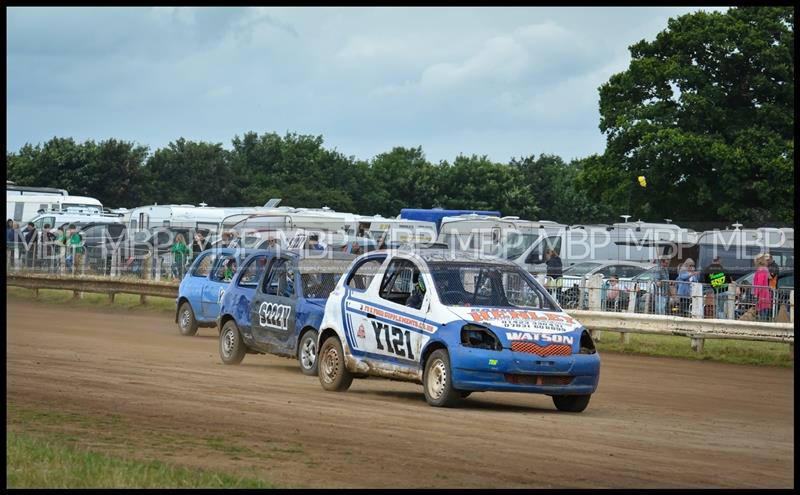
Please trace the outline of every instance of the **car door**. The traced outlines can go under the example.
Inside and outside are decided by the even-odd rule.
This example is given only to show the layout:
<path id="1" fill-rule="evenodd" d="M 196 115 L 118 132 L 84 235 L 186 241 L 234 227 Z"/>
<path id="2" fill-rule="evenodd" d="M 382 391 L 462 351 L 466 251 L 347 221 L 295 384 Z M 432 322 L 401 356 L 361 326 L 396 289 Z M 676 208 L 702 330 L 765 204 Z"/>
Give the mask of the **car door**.
<path id="1" fill-rule="evenodd" d="M 251 304 L 255 297 L 256 290 L 265 270 L 267 261 L 267 254 L 254 256 L 242 267 L 240 276 L 236 282 L 236 288 L 235 293 L 231 293 L 234 299 L 231 303 L 231 313 L 233 314 L 239 328 L 242 333 L 251 333 Z"/>
<path id="2" fill-rule="evenodd" d="M 208 321 L 215 320 L 219 314 L 221 301 L 225 289 L 228 285 L 230 281 L 225 279 L 224 275 L 226 266 L 225 263 L 236 258 L 232 255 L 220 255 L 216 260 L 210 273 L 203 286 L 202 291 L 201 310 L 203 320 Z"/>
<path id="3" fill-rule="evenodd" d="M 426 323 L 427 310 L 430 304 L 430 291 L 425 292 L 420 308 L 415 308 L 407 305 L 415 284 L 419 277 L 423 277 L 426 287 L 434 287 L 430 278 L 414 260 L 395 257 L 388 264 L 382 275 L 374 277 L 364 296 L 353 294 L 346 303 L 345 308 L 346 328 L 350 329 L 350 337 L 361 353 L 373 366 L 387 370 L 399 366 L 418 368 L 420 350 L 429 337 L 433 327 Z"/>
<path id="4" fill-rule="evenodd" d="M 288 343 L 295 331 L 295 317 L 297 305 L 297 285 L 295 265 L 293 259 L 289 257 L 275 257 L 271 261 L 261 283 L 255 293 L 251 307 L 251 325 L 253 336 L 259 344 L 267 347 L 271 352 L 292 354 L 294 349 L 289 349 Z"/>
<path id="5" fill-rule="evenodd" d="M 217 257 L 216 253 L 210 252 L 205 252 L 200 255 L 193 265 L 189 275 L 181 284 L 181 289 L 182 293 L 189 301 L 195 314 L 195 318 L 199 320 L 206 320 L 203 316 L 203 303 L 202 305 L 203 289 L 207 283 L 209 275 Z"/>

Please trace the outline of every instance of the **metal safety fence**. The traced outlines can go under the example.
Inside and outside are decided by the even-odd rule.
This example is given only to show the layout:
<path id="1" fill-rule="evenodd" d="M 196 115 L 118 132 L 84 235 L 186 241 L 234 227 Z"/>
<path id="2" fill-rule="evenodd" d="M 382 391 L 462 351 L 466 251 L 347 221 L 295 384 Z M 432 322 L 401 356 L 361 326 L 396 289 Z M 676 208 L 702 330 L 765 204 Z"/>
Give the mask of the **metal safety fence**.
<path id="1" fill-rule="evenodd" d="M 564 278 L 554 279 L 545 277 L 540 280 L 550 293 L 565 310 L 571 309 L 661 315 L 678 317 L 787 323 L 793 322 L 794 300 L 794 287 L 765 287 L 732 282 L 721 288 L 702 283 L 671 280 L 638 282 L 598 278 Z"/>

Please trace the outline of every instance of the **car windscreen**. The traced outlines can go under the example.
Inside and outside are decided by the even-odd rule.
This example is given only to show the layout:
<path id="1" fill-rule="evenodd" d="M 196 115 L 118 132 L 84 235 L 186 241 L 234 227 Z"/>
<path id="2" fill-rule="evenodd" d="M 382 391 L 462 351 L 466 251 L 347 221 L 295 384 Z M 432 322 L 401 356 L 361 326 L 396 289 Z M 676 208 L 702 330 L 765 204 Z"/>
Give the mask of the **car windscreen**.
<path id="1" fill-rule="evenodd" d="M 600 263 L 578 263 L 567 268 L 563 270 L 563 275 L 568 276 L 582 277 L 588 273 L 601 265 Z"/>
<path id="2" fill-rule="evenodd" d="M 334 289 L 339 279 L 348 268 L 350 264 L 351 260 L 324 260 L 304 259 L 299 262 L 299 269 L 303 292 L 303 296 L 307 298 L 328 298 L 330 294 Z"/>
<path id="3" fill-rule="evenodd" d="M 442 303 L 449 306 L 487 306 L 505 308 L 521 308 L 559 310 L 558 306 L 546 291 L 532 279 L 530 275 L 518 266 L 471 262 L 429 262 L 429 266 L 436 290 Z"/>
<path id="4" fill-rule="evenodd" d="M 538 233 L 522 233 L 513 231 L 509 231 L 502 247 L 504 253 L 504 257 L 511 260 L 515 259 L 522 255 L 540 236 Z"/>

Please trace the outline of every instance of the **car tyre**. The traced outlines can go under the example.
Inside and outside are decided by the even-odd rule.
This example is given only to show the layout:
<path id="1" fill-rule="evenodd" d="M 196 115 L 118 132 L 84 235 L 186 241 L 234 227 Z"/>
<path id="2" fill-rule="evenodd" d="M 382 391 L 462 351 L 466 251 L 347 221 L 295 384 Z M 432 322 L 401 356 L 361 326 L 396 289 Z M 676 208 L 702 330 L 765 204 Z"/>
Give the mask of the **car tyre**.
<path id="1" fill-rule="evenodd" d="M 198 329 L 198 325 L 191 306 L 186 300 L 179 306 L 178 317 L 178 325 L 181 334 L 185 336 L 192 336 L 196 334 Z"/>
<path id="2" fill-rule="evenodd" d="M 586 395 L 556 395 L 552 396 L 553 402 L 558 410 L 566 412 L 581 412 L 585 410 L 589 403 L 591 397 L 591 393 Z"/>
<path id="3" fill-rule="evenodd" d="M 462 398 L 459 391 L 453 388 L 451 367 L 448 353 L 446 349 L 436 349 L 428 358 L 426 362 L 423 377 L 423 385 L 425 397 L 429 405 L 436 407 L 454 407 Z"/>
<path id="4" fill-rule="evenodd" d="M 297 357 L 302 373 L 309 376 L 316 376 L 318 373 L 318 362 L 317 343 L 318 333 L 314 330 L 307 330 L 302 336 L 298 344 Z"/>
<path id="5" fill-rule="evenodd" d="M 221 359 L 225 364 L 234 365 L 240 364 L 246 353 L 246 347 L 243 342 L 241 335 L 236 324 L 233 320 L 229 320 L 223 326 L 219 342 L 219 351 Z"/>
<path id="6" fill-rule="evenodd" d="M 323 389 L 330 391 L 342 392 L 347 390 L 350 386 L 354 377 L 352 373 L 346 368 L 344 354 L 340 340 L 336 336 L 331 336 L 324 341 L 317 356 L 318 368 L 318 376 Z"/>

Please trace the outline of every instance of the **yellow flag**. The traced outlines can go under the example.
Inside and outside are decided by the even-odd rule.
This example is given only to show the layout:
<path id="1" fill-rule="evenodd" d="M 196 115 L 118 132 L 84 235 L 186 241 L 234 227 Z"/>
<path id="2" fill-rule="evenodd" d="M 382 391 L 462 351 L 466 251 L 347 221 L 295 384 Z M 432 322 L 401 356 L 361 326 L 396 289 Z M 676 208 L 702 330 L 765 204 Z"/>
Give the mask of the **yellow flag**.
<path id="1" fill-rule="evenodd" d="M 645 176 L 639 176 L 638 179 L 638 181 L 641 187 L 645 187 L 646 189 L 646 180 Z"/>

